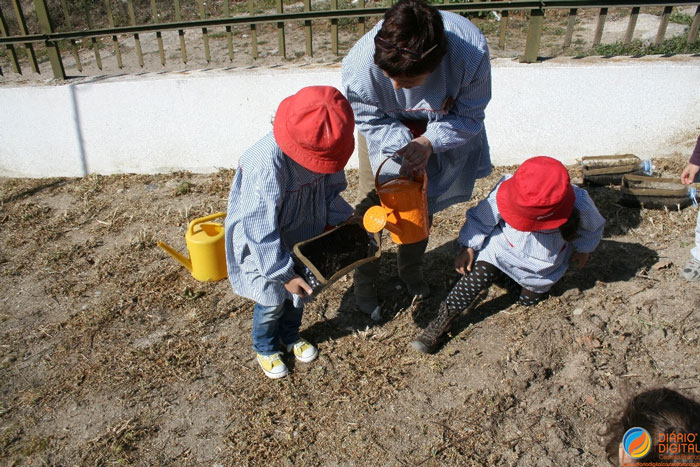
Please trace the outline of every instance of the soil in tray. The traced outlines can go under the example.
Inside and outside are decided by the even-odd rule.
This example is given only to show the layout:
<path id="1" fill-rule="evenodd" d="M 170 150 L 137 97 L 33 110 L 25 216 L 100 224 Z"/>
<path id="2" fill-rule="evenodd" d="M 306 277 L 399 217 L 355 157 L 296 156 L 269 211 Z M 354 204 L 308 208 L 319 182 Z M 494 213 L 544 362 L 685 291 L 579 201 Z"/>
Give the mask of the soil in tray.
<path id="1" fill-rule="evenodd" d="M 334 274 L 344 268 L 360 260 L 374 256 L 378 248 L 373 243 L 365 230 L 358 224 L 347 224 L 337 228 L 326 235 L 311 241 L 300 247 L 300 252 L 315 266 L 325 279 L 329 279 Z"/>

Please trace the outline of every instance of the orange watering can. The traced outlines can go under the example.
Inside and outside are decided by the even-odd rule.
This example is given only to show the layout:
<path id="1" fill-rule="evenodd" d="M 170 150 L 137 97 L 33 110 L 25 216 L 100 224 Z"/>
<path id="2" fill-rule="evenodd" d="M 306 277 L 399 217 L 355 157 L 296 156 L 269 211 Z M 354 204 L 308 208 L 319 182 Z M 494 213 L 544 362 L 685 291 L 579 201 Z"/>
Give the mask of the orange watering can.
<path id="1" fill-rule="evenodd" d="M 194 278 L 201 281 L 216 281 L 227 277 L 224 232 L 224 226 L 218 223 L 208 221 L 221 217 L 225 217 L 226 212 L 219 212 L 208 216 L 192 220 L 189 224 L 185 237 L 187 249 L 190 255 L 189 259 L 184 256 L 165 243 L 158 241 L 158 245 L 190 271 Z"/>
<path id="2" fill-rule="evenodd" d="M 428 237 L 430 228 L 427 204 L 427 176 L 423 170 L 420 175 L 416 175 L 412 178 L 400 176 L 380 184 L 378 179 L 381 168 L 388 158 L 380 165 L 375 177 L 375 186 L 382 206 L 374 206 L 367 210 L 363 218 L 363 225 L 368 232 L 375 233 L 385 228 L 391 233 L 392 240 L 398 244 L 408 244 L 422 241 Z"/>

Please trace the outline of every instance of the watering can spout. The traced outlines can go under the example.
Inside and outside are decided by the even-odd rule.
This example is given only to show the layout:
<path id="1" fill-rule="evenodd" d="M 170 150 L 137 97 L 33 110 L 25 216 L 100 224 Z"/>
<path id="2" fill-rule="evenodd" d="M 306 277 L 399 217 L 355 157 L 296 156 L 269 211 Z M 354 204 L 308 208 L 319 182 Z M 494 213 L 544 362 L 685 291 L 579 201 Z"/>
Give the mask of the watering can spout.
<path id="1" fill-rule="evenodd" d="M 159 240 L 156 244 L 169 254 L 191 272 L 192 272 L 192 265 L 191 260 L 187 258 L 171 247 Z"/>
<path id="2" fill-rule="evenodd" d="M 380 206 L 373 206 L 367 210 L 363 218 L 363 225 L 366 230 L 371 233 L 379 233 L 383 228 L 398 236 L 401 236 L 403 232 L 396 222 L 390 219 L 389 216 L 393 212 L 390 210 L 386 210 Z"/>

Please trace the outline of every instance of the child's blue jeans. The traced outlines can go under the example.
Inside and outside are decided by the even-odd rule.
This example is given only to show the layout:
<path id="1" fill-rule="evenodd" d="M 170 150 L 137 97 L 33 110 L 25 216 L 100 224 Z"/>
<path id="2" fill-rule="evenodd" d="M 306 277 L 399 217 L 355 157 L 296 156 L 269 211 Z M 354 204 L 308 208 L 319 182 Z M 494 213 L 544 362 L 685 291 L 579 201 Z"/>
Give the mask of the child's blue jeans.
<path id="1" fill-rule="evenodd" d="M 299 340 L 299 329 L 301 325 L 303 309 L 302 307 L 296 308 L 290 300 L 286 300 L 282 305 L 266 306 L 256 303 L 254 309 L 252 335 L 253 347 L 256 352 L 262 355 L 271 355 L 279 351 L 279 346 L 280 342 L 285 345 L 293 344 Z"/>

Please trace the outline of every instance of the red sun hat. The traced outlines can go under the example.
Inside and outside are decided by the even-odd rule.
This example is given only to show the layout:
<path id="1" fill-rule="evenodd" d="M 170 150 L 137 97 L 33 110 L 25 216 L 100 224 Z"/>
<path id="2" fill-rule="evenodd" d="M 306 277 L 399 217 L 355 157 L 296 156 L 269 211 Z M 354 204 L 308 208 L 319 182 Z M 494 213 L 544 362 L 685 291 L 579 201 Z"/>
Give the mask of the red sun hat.
<path id="1" fill-rule="evenodd" d="M 303 88 L 295 94 L 283 100 L 278 107 L 273 124 L 273 131 L 276 142 L 286 155 L 307 169 L 319 173 L 329 174 L 343 170 L 354 150 L 354 116 L 349 102 L 336 88 L 328 86 L 311 86 Z"/>
<path id="2" fill-rule="evenodd" d="M 527 160 L 518 168 L 512 177 L 501 183 L 496 196 L 498 210 L 505 221 L 515 229 L 528 232 L 558 228 L 568 220 L 574 208 L 575 196 L 568 172 L 565 166 L 557 160 L 546 156 L 538 156 Z"/>

